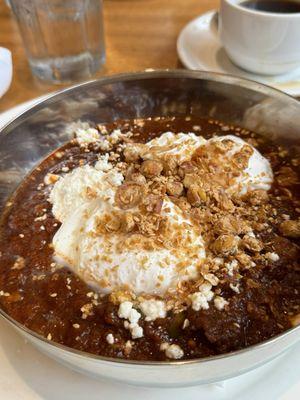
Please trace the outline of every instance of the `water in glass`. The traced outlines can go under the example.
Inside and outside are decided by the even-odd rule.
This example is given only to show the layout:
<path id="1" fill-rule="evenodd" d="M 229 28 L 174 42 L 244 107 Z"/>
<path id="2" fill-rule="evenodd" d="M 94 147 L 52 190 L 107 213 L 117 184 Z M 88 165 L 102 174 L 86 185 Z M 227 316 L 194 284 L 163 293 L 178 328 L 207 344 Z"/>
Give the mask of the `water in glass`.
<path id="1" fill-rule="evenodd" d="M 105 49 L 103 33 L 102 0 L 10 0 L 10 4 L 17 19 L 32 72 L 41 79 L 57 83 L 74 81 L 88 78 L 101 67 L 105 60 Z"/>

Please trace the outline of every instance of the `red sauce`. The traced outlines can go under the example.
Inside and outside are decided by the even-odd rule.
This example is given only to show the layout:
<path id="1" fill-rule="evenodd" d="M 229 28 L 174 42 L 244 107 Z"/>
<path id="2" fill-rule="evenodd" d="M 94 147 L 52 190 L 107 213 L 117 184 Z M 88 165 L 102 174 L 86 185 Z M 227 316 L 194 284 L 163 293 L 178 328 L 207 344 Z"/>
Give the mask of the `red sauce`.
<path id="1" fill-rule="evenodd" d="M 57 151 L 49 156 L 25 179 L 8 204 L 2 218 L 0 234 L 0 305 L 5 312 L 28 328 L 52 340 L 70 347 L 99 355 L 140 360 L 166 360 L 165 353 L 159 350 L 160 344 L 165 341 L 178 344 L 184 351 L 184 358 L 189 359 L 216 355 L 240 349 L 273 337 L 291 327 L 291 318 L 300 312 L 300 286 L 299 239 L 291 239 L 278 236 L 278 228 L 275 220 L 272 230 L 261 234 L 262 241 L 270 243 L 270 251 L 280 254 L 280 260 L 266 267 L 259 265 L 247 271 L 242 281 L 240 293 L 236 293 L 223 286 L 223 292 L 230 300 L 229 311 L 219 311 L 213 307 L 196 313 L 191 308 L 179 314 L 168 313 L 168 318 L 147 322 L 142 319 L 140 324 L 144 330 L 144 336 L 135 342 L 130 354 L 124 351 L 126 341 L 131 339 L 130 332 L 124 328 L 123 321 L 117 315 L 117 308 L 106 296 L 100 300 L 92 315 L 83 320 L 80 308 L 88 302 L 87 294 L 92 291 L 85 283 L 66 268 L 56 269 L 52 267 L 53 259 L 52 238 L 60 226 L 51 213 L 51 205 L 48 201 L 49 187 L 40 187 L 47 172 L 56 173 L 63 167 L 74 168 L 81 163 L 93 164 L 98 156 L 93 152 L 86 153 L 73 143 L 69 143 L 59 150 L 64 152 L 62 158 L 57 158 Z M 276 145 L 256 135 L 233 127 L 226 131 L 217 123 L 208 120 L 162 119 L 158 120 L 146 120 L 143 127 L 135 126 L 133 122 L 120 121 L 111 126 L 135 132 L 137 141 L 146 141 L 168 130 L 175 132 L 186 132 L 195 131 L 195 126 L 202 128 L 195 132 L 205 136 L 232 134 L 256 141 L 256 148 L 270 160 L 275 174 L 284 166 L 289 166 L 298 174 L 298 168 L 290 162 L 291 155 L 280 156 L 281 151 Z M 287 187 L 293 197 L 284 201 L 275 200 L 279 188 L 274 185 L 270 199 L 280 214 L 286 214 L 296 220 L 300 214 L 296 204 L 300 201 L 297 183 Z M 22 257 L 26 262 L 17 269 L 13 268 L 17 257 Z M 109 345 L 106 340 L 107 333 L 112 333 L 115 339 L 114 345 Z M 183 321 L 187 318 L 190 322 L 190 326 L 182 330 Z M 44 220 L 36 219 L 45 214 Z"/>

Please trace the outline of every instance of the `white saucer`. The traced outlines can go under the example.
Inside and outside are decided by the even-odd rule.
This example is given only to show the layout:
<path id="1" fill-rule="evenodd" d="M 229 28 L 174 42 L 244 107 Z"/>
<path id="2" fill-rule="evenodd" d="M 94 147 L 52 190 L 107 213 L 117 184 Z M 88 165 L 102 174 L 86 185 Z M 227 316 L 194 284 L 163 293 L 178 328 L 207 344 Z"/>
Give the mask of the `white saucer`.
<path id="1" fill-rule="evenodd" d="M 300 354 L 300 344 L 296 345 L 282 356 L 265 365 L 234 379 L 227 380 L 221 384 L 213 384 L 199 387 L 164 389 L 132 387 L 104 380 L 95 380 L 70 370 L 38 351 L 13 330 L 4 320 L 0 319 L 0 400 L 80 400 L 97 400 L 106 398 L 114 400 L 154 400 L 171 400 L 175 399 L 188 400 L 202 399 L 211 400 L 263 400 L 267 399 L 278 400 L 294 400 L 300 398 L 300 370 L 299 366 Z M 38 98 L 15 107 L 0 115 L 0 128 L 13 118 L 33 105 L 42 98 Z"/>
<path id="2" fill-rule="evenodd" d="M 213 10 L 200 16 L 193 20 L 185 26 L 179 35 L 177 42 L 177 50 L 180 60 L 188 69 L 195 70 L 204 70 L 235 75 L 260 82 L 272 86 L 293 96 L 300 96 L 300 68 L 284 75 L 270 76 L 256 75 L 245 71 L 236 66 L 230 61 L 221 45 L 218 35 L 217 25 L 218 21 L 218 15 L 217 11 Z"/>

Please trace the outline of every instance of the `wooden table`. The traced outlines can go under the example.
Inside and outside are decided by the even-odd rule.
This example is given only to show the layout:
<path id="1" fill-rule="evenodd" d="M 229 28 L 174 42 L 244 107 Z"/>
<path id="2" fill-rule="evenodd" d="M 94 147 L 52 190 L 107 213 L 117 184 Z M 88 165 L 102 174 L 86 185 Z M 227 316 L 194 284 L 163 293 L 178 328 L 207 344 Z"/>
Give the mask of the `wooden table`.
<path id="1" fill-rule="evenodd" d="M 148 68 L 172 68 L 181 67 L 176 51 L 176 39 L 180 31 L 188 21 L 200 14 L 218 6 L 218 0 L 104 0 L 104 15 L 107 61 L 103 70 L 95 75 L 98 76 L 123 72 L 142 70 Z M 46 85 L 39 82 L 32 76 L 27 62 L 22 42 L 17 26 L 9 9 L 5 4 L 4 0 L 0 0 L 0 45 L 9 48 L 13 53 L 14 73 L 13 81 L 9 90 L 0 100 L 0 112 L 18 104 L 51 91 L 55 91 L 63 86 Z"/>

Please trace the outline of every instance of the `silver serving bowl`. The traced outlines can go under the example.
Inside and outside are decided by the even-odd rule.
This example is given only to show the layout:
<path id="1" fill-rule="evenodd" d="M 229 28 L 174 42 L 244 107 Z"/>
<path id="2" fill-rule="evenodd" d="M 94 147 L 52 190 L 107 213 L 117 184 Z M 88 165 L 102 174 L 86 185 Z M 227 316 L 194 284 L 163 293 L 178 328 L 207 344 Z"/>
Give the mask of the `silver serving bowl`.
<path id="1" fill-rule="evenodd" d="M 44 157 L 69 139 L 68 124 L 78 120 L 101 123 L 122 119 L 143 118 L 159 116 L 177 116 L 193 115 L 216 118 L 269 136 L 287 145 L 300 147 L 300 102 L 278 91 L 258 83 L 220 74 L 174 70 L 125 74 L 101 79 L 77 85 L 50 96 L 19 116 L 3 128 L 0 133 L 0 211 L 8 197 L 31 169 Z M 219 381 L 242 374 L 267 362 L 283 353 L 300 340 L 300 325 L 264 342 L 233 353 L 196 360 L 169 362 L 142 362 L 108 358 L 81 352 L 47 340 L 17 322 L 0 310 L 1 316 L 34 345 L 49 356 L 74 369 L 92 376 L 112 379 L 136 385 L 157 386 L 183 386 L 203 384 Z"/>

